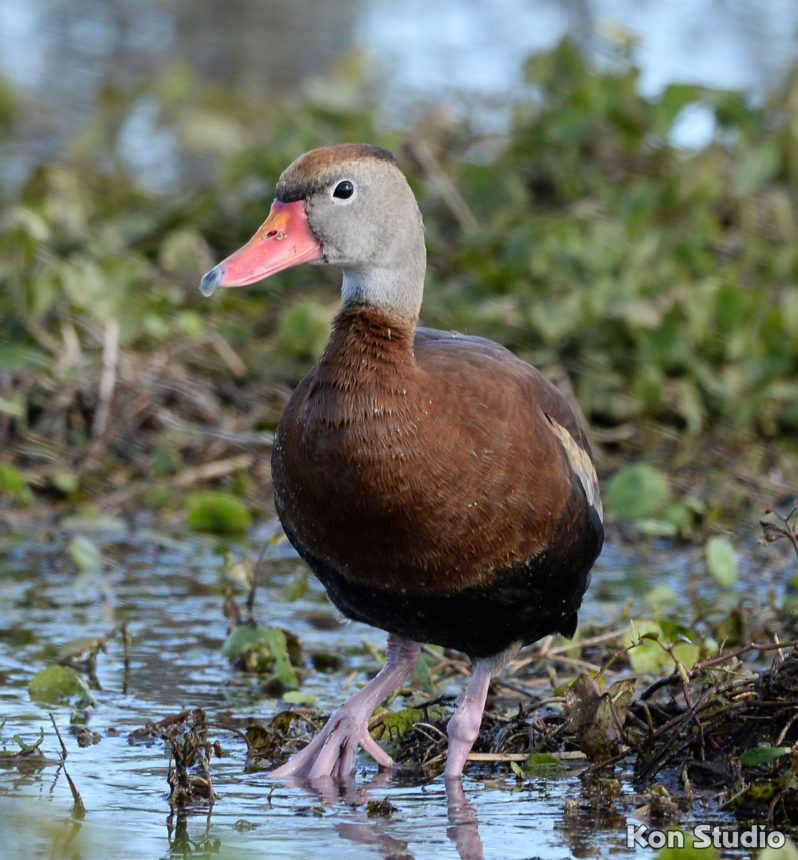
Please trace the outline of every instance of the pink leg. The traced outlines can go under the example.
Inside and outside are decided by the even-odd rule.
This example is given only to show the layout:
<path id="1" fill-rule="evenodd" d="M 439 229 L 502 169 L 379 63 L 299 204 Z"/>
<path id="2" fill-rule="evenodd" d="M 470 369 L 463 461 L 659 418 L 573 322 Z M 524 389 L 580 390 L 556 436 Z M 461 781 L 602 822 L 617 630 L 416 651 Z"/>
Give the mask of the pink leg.
<path id="1" fill-rule="evenodd" d="M 488 690 L 494 666 L 491 662 L 475 661 L 473 674 L 462 700 L 448 724 L 449 749 L 445 771 L 445 779 L 460 778 L 469 752 L 478 736 Z"/>
<path id="2" fill-rule="evenodd" d="M 449 839 L 455 842 L 459 856 L 465 860 L 472 858 L 481 860 L 484 856 L 483 849 L 479 833 L 479 824 L 474 807 L 470 804 L 465 795 L 461 779 L 447 779 L 445 784 L 449 825 L 447 829 L 447 835 Z"/>
<path id="3" fill-rule="evenodd" d="M 368 722 L 376 707 L 402 684 L 414 669 L 420 654 L 420 643 L 391 635 L 388 640 L 385 665 L 377 675 L 334 713 L 320 733 L 301 751 L 280 767 L 271 772 L 270 776 L 278 778 L 293 777 L 317 778 L 331 776 L 340 779 L 348 777 L 355 769 L 357 750 L 359 746 L 371 755 L 381 767 L 389 768 L 393 766 L 393 761 L 368 734 Z"/>

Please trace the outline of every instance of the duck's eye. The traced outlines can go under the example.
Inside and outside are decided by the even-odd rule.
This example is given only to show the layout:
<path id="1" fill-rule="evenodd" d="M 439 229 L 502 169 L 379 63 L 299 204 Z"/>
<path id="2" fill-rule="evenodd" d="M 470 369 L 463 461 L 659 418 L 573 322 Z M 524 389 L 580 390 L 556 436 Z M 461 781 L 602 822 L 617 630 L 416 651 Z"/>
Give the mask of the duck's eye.
<path id="1" fill-rule="evenodd" d="M 354 193 L 354 184 L 349 180 L 341 180 L 335 187 L 333 191 L 333 196 L 341 200 L 346 200 L 352 197 Z"/>

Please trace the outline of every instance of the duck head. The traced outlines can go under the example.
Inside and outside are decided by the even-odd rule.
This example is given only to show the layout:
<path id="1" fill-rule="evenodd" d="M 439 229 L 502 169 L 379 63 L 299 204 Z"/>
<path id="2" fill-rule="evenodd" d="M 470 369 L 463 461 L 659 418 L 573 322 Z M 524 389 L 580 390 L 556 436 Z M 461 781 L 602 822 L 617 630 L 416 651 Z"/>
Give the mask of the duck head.
<path id="1" fill-rule="evenodd" d="M 345 144 L 309 151 L 293 162 L 280 177 L 269 216 L 250 241 L 203 276 L 200 287 L 203 295 L 209 296 L 219 287 L 244 286 L 301 263 L 328 263 L 343 270 L 342 303 L 372 306 L 412 319 L 417 319 L 421 302 L 426 260 L 422 221 L 415 198 L 393 155 L 382 147 L 366 144 Z"/>

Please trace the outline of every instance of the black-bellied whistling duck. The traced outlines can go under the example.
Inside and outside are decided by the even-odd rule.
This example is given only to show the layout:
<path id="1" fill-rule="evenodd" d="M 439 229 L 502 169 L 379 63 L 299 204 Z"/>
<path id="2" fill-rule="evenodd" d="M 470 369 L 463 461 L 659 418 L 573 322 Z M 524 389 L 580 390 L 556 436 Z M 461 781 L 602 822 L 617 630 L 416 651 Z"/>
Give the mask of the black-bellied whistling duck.
<path id="1" fill-rule="evenodd" d="M 555 632 L 573 635 L 590 570 L 603 545 L 602 506 L 586 433 L 563 396 L 534 368 L 490 340 L 417 327 L 425 270 L 424 232 L 417 202 L 391 153 L 367 144 L 345 144 L 304 153 L 281 174 L 270 215 L 251 240 L 205 275 L 200 288 L 208 296 L 218 287 L 244 286 L 302 262 L 329 263 L 343 269 L 342 302 L 327 345 L 315 367 L 297 387 L 279 422 L 271 457 L 275 504 L 286 535 L 326 588 L 329 597 L 343 614 L 389 632 L 385 667 L 338 710 L 311 744 L 271 774 L 277 777 L 347 777 L 354 769 L 358 745 L 386 768 L 394 763 L 369 735 L 368 721 L 376 707 L 405 681 L 418 661 L 422 641 L 464 651 L 473 661 L 473 676 L 450 722 L 446 777 L 459 777 L 479 730 L 489 683 L 520 647 Z"/>

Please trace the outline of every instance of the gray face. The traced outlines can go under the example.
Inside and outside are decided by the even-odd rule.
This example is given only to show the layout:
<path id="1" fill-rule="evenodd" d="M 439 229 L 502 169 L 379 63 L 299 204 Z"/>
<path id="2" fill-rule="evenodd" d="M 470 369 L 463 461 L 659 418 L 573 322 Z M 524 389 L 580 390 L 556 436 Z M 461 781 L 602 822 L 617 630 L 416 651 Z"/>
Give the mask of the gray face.
<path id="1" fill-rule="evenodd" d="M 412 318 L 417 317 L 421 301 L 425 263 L 423 228 L 417 204 L 404 176 L 392 158 L 382 155 L 385 151 L 359 145 L 346 145 L 311 151 L 295 161 L 281 176 L 277 191 L 278 200 L 305 199 L 309 227 L 323 244 L 323 261 L 344 269 L 343 302 L 368 304 Z"/>

